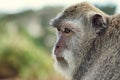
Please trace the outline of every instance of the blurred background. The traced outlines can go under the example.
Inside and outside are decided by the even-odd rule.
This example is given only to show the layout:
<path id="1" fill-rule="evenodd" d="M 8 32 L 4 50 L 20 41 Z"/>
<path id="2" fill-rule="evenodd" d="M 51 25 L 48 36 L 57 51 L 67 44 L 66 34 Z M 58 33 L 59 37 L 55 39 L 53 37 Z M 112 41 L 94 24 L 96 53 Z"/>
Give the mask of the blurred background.
<path id="1" fill-rule="evenodd" d="M 115 13 L 119 13 L 120 11 L 120 5 L 119 0 L 113 0 L 115 1 L 109 0 L 0 0 L 0 80 L 66 80 L 66 79 L 54 70 L 53 64 L 53 60 L 51 56 L 52 48 L 56 39 L 55 34 L 55 29 L 50 26 L 49 23 L 50 19 L 54 18 L 56 15 L 66 7 L 71 5 L 72 4 L 84 1 L 87 1 L 93 4 L 97 7 L 102 10 L 106 13 L 110 15 L 112 15 Z"/>

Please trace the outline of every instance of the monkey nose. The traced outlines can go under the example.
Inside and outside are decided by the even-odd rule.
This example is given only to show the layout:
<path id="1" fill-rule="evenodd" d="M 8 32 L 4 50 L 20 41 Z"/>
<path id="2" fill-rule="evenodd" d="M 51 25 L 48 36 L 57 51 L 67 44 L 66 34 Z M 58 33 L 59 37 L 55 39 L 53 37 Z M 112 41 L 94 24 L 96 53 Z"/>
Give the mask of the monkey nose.
<path id="1" fill-rule="evenodd" d="M 62 54 L 60 54 L 62 51 L 62 49 L 60 45 L 56 45 L 54 53 L 56 56 L 56 57 Z"/>
<path id="2" fill-rule="evenodd" d="M 59 45 L 56 45 L 55 50 L 55 54 L 57 54 L 60 50 L 59 51 L 60 47 Z"/>

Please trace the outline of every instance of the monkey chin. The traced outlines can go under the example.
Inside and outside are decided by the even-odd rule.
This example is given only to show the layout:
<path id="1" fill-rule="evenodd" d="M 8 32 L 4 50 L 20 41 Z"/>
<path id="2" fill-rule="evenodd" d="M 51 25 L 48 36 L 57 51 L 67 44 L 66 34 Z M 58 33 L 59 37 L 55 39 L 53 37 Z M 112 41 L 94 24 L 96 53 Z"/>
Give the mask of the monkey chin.
<path id="1" fill-rule="evenodd" d="M 61 53 L 59 54 L 62 54 L 63 57 L 55 58 L 55 69 L 64 75 L 70 78 L 71 78 L 75 69 L 75 60 L 73 56 L 73 52 L 69 50 L 65 50 Z"/>

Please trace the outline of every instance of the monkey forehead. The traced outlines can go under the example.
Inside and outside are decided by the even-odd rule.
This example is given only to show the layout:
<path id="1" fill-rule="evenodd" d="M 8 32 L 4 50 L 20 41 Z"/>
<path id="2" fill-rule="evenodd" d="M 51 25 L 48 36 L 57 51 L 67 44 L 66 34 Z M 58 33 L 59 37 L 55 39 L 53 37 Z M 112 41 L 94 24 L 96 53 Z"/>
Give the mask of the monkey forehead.
<path id="1" fill-rule="evenodd" d="M 62 28 L 64 29 L 65 28 L 73 29 L 76 28 L 78 23 L 81 23 L 77 20 L 74 20 L 70 21 L 72 20 L 60 19 L 54 19 L 51 24 L 53 27 L 59 28 L 63 29 Z"/>
<path id="2" fill-rule="evenodd" d="M 87 23 L 87 18 L 88 20 L 90 16 L 89 15 L 93 13 L 97 13 L 105 15 L 104 14 L 104 13 L 97 8 L 90 4 L 91 3 L 85 2 L 81 2 L 83 3 L 79 3 L 71 6 L 62 11 L 59 15 L 56 15 L 58 16 L 54 18 L 50 23 L 50 25 L 55 26 L 53 27 L 57 27 L 61 26 L 61 23 L 62 25 L 64 21 L 67 22 L 68 21 L 72 21 L 73 23 L 74 20 L 78 20 L 80 22 L 79 20 L 81 19 L 81 22 L 83 18 L 84 23 L 86 21 Z"/>
<path id="3" fill-rule="evenodd" d="M 78 3 L 74 5 L 67 7 L 69 8 L 63 9 L 65 10 L 61 13 L 64 14 L 62 16 L 66 18 L 73 18 L 77 17 L 82 16 L 82 15 L 92 11 L 93 12 L 97 12 L 104 13 L 99 10 L 99 9 L 87 2 L 80 2 L 82 3 Z"/>

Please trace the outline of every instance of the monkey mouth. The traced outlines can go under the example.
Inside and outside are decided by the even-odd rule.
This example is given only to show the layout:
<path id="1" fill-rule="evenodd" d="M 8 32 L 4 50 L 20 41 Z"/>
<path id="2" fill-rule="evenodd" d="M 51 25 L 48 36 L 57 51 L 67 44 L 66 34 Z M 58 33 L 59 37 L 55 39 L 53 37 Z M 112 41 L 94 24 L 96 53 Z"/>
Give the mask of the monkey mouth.
<path id="1" fill-rule="evenodd" d="M 57 61 L 61 61 L 66 60 L 62 57 L 56 57 Z"/>
<path id="2" fill-rule="evenodd" d="M 58 63 L 63 64 L 68 64 L 66 60 L 65 61 L 64 57 L 56 57 L 56 58 L 58 62 Z"/>

